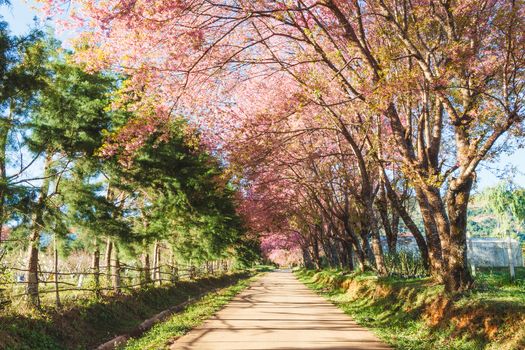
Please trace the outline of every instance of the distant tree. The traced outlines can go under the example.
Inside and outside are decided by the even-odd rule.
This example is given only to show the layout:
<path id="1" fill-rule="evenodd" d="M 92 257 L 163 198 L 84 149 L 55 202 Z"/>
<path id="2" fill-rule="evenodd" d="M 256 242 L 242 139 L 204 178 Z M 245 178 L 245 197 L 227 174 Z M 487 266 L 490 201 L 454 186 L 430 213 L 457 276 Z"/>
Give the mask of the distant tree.
<path id="1" fill-rule="evenodd" d="M 497 216 L 501 229 L 506 230 L 511 229 L 513 222 L 523 226 L 525 219 L 525 189 L 522 188 L 509 181 L 502 181 L 495 186 L 487 189 L 482 192 L 481 196 L 490 211 L 491 211 Z"/>

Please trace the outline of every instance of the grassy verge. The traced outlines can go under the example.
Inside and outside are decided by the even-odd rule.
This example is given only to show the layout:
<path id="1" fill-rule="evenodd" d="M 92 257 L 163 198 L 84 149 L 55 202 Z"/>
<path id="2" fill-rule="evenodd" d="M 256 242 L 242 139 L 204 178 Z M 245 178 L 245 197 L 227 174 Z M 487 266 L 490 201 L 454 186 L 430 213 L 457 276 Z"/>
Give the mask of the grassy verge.
<path id="1" fill-rule="evenodd" d="M 175 315 L 165 322 L 160 323 L 155 326 L 142 337 L 137 339 L 130 340 L 126 346 L 121 349 L 131 350 L 164 349 L 177 338 L 199 325 L 228 303 L 232 298 L 247 287 L 251 280 L 240 280 L 234 285 L 217 292 L 207 295 L 195 303 L 191 305 L 182 312 Z"/>
<path id="2" fill-rule="evenodd" d="M 174 305 L 179 304 L 206 291 L 227 287 L 249 277 L 250 273 L 237 273 L 218 277 L 209 277 L 200 279 L 196 281 L 181 281 L 174 285 L 158 287 L 130 292 L 126 294 L 98 299 L 83 299 L 59 311 L 52 309 L 45 310 L 41 312 L 32 312 L 21 310 L 11 310 L 0 313 L 0 349 L 18 350 L 27 349 L 47 349 L 51 350 L 68 349 L 90 349 L 118 335 L 129 332 L 144 320 Z"/>
<path id="3" fill-rule="evenodd" d="M 523 288 L 525 281 L 525 269 L 519 268 L 516 281 L 510 282 L 504 269 L 483 270 L 479 272 L 475 289 L 467 294 L 452 297 L 445 294 L 441 285 L 434 284 L 428 279 L 414 279 L 378 278 L 371 274 L 346 274 L 335 270 L 317 272 L 302 270 L 295 272 L 303 282 L 335 304 L 351 316 L 360 324 L 371 329 L 382 339 L 397 349 L 438 350 L 510 350 L 525 349 L 525 292 Z"/>

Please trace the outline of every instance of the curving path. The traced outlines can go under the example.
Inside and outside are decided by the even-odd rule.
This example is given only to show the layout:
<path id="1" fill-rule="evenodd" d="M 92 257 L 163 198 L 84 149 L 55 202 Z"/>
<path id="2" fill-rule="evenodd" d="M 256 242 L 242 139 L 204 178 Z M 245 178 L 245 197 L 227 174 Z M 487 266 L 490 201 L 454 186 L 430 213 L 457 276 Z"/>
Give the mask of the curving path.
<path id="1" fill-rule="evenodd" d="M 250 287 L 235 298 L 223 309 L 202 325 L 176 341 L 170 349 L 175 350 L 253 350 L 258 349 L 271 350 L 314 349 L 319 350 L 390 349 L 387 345 L 383 344 L 369 331 L 356 324 L 350 317 L 299 282 L 292 273 L 279 271 L 266 274 L 255 282 Z"/>

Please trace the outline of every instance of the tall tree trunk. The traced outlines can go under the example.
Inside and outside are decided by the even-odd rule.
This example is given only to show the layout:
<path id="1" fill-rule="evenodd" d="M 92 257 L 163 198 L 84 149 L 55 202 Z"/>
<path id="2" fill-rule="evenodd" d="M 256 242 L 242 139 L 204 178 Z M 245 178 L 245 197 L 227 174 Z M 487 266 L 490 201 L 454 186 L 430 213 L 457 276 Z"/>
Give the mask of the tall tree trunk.
<path id="1" fill-rule="evenodd" d="M 445 204 L 441 195 L 439 188 L 423 185 L 422 191 L 424 195 L 423 205 L 427 206 L 429 207 L 423 209 L 430 212 L 431 218 L 430 223 L 434 223 L 435 227 L 435 231 L 431 231 L 433 240 L 441 242 L 441 254 L 444 265 L 442 266 L 446 267 L 446 257 L 448 256 L 449 246 L 449 242 L 448 238 L 450 234 L 450 225 L 449 218 L 446 211 Z M 437 232 L 437 237 L 433 237 L 435 236 L 434 232 Z M 416 195 L 419 192 L 416 188 Z M 430 247 L 430 241 L 429 243 L 429 249 Z"/>
<path id="2" fill-rule="evenodd" d="M 380 240 L 379 227 L 378 229 L 377 220 L 373 206 L 372 193 L 366 193 L 367 197 L 365 201 L 365 210 L 367 221 L 366 223 L 370 230 L 371 241 L 372 245 L 372 251 L 374 256 L 376 268 L 379 275 L 384 276 L 388 274 L 384 260 L 384 256 L 382 246 Z"/>
<path id="3" fill-rule="evenodd" d="M 449 249 L 447 259 L 447 272 L 445 276 L 445 289 L 450 292 L 460 292 L 471 288 L 473 281 L 468 265 L 467 256 L 467 215 L 468 203 L 473 182 L 473 177 L 470 177 L 456 188 L 454 179 L 451 183 L 447 197 L 447 206 L 450 222 L 450 236 Z"/>
<path id="4" fill-rule="evenodd" d="M 331 249 L 330 244 L 326 238 L 322 236 L 321 241 L 321 245 L 325 256 L 327 261 L 330 268 L 331 268 L 335 267 L 333 265 L 334 260 L 333 258 Z"/>
<path id="5" fill-rule="evenodd" d="M 144 281 L 146 284 L 150 284 L 152 280 L 151 277 L 150 257 L 151 256 L 147 253 L 144 253 L 143 255 Z"/>
<path id="6" fill-rule="evenodd" d="M 162 285 L 162 271 L 161 250 L 161 245 L 159 244 L 157 248 L 157 260 L 156 258 L 157 264 L 157 280 L 159 285 Z"/>
<path id="7" fill-rule="evenodd" d="M 350 270 L 348 271 L 353 271 L 355 267 L 354 268 L 353 253 L 352 245 L 349 241 L 344 240 L 342 241 L 343 253 L 345 257 L 345 266 Z"/>
<path id="8" fill-rule="evenodd" d="M 107 285 L 110 286 L 112 285 L 112 257 L 113 243 L 110 237 L 107 237 L 106 244 L 105 256 L 106 272 Z"/>
<path id="9" fill-rule="evenodd" d="M 322 264 L 321 263 L 320 255 L 319 251 L 319 247 L 317 237 L 316 238 L 315 235 L 312 238 L 313 257 L 314 259 L 315 267 L 316 269 L 320 269 Z"/>
<path id="10" fill-rule="evenodd" d="M 398 213 L 395 209 L 391 208 L 391 226 L 392 236 L 392 240 L 390 243 L 389 248 L 394 254 L 397 250 L 397 245 L 399 233 L 399 227 L 400 217 Z M 427 253 L 427 260 L 428 258 L 428 251 Z"/>
<path id="11" fill-rule="evenodd" d="M 39 252 L 38 248 L 40 236 L 40 232 L 39 229 L 33 228 L 31 233 L 28 251 L 27 267 L 26 276 L 26 292 L 28 296 L 31 306 L 38 308 L 40 307 L 39 291 L 38 278 Z M 33 216 L 34 225 L 44 223 L 40 216 L 36 211 Z"/>
<path id="12" fill-rule="evenodd" d="M 54 243 L 53 241 L 54 247 L 54 264 L 55 294 L 55 304 L 57 308 L 61 308 L 61 304 L 59 292 L 59 283 L 58 278 L 59 280 L 58 265 L 59 258 L 58 255 L 58 248 L 57 244 L 56 233 L 54 235 Z"/>
<path id="13" fill-rule="evenodd" d="M 329 239 L 329 246 L 331 253 L 333 267 L 336 268 L 340 267 L 340 261 L 338 251 L 339 251 L 338 242 L 334 241 L 333 239 Z"/>
<path id="14" fill-rule="evenodd" d="M 431 271 L 430 272 L 437 281 L 442 281 L 442 277 L 444 272 L 444 260 L 442 246 L 440 236 L 433 214 L 427 199 L 423 193 L 423 191 L 416 186 L 414 186 L 416 194 L 416 197 L 423 221 L 424 229 L 425 227 L 426 240 Z"/>
<path id="15" fill-rule="evenodd" d="M 100 286 L 100 251 L 98 239 L 99 238 L 95 237 L 94 242 L 94 249 L 92 259 L 92 266 L 94 281 L 95 295 L 98 299 L 101 295 Z"/>
<path id="16" fill-rule="evenodd" d="M 39 197 L 32 214 L 32 224 L 28 252 L 27 262 L 26 283 L 27 281 L 26 290 L 30 304 L 34 307 L 39 308 L 40 306 L 38 274 L 39 254 L 40 233 L 44 227 L 44 219 L 45 203 L 48 195 L 50 183 L 49 175 L 52 161 L 52 156 L 49 152 L 46 156 L 44 168 L 44 179 L 41 186 Z"/>
<path id="17" fill-rule="evenodd" d="M 382 225 L 385 232 L 386 240 L 387 238 L 387 243 L 388 251 L 392 254 L 396 252 L 397 236 L 397 231 L 395 235 L 394 234 L 388 214 L 388 207 L 387 203 L 386 196 L 383 184 L 381 184 L 380 190 L 378 194 L 378 197 L 376 201 L 376 206 L 378 211 L 380 215 Z"/>
<path id="18" fill-rule="evenodd" d="M 173 249 L 171 246 L 170 253 L 170 268 L 171 274 L 170 272 L 171 279 L 171 283 L 173 283 L 177 282 L 178 278 L 178 270 L 176 264 L 175 258 L 175 254 Z M 217 269 L 219 269 L 219 264 L 217 264 Z"/>
<path id="19" fill-rule="evenodd" d="M 366 265 L 366 255 L 364 250 L 365 248 L 361 246 L 359 239 L 352 228 L 348 218 L 344 217 L 342 221 L 343 221 L 343 226 L 346 236 L 346 240 L 344 241 L 349 241 L 354 248 L 356 256 L 360 271 L 365 271 Z M 353 264 L 353 260 L 349 262 Z M 353 265 L 352 268 L 353 271 Z"/>
<path id="20" fill-rule="evenodd" d="M 152 278 L 152 279 L 154 283 L 157 281 L 158 263 L 159 265 L 158 258 L 158 242 L 156 239 L 153 249 L 153 259 Z"/>
<path id="21" fill-rule="evenodd" d="M 305 268 L 309 269 L 313 269 L 314 267 L 314 266 L 311 255 L 309 251 L 308 247 L 302 247 L 303 259 L 303 261 Z"/>
<path id="22" fill-rule="evenodd" d="M 116 294 L 120 294 L 121 290 L 121 270 L 118 245 L 115 242 L 114 247 L 114 253 L 115 259 L 114 257 L 115 266 L 113 278 L 113 289 Z"/>

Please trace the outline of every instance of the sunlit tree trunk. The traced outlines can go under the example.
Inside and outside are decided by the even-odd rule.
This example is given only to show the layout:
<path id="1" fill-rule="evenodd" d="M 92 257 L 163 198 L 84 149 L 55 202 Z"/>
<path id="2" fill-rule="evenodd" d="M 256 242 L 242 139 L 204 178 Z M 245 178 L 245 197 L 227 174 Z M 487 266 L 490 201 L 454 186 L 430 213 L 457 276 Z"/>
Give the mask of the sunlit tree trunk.
<path id="1" fill-rule="evenodd" d="M 61 308 L 61 304 L 59 292 L 59 279 L 58 264 L 59 260 L 56 234 L 55 232 L 53 241 L 54 249 L 54 263 L 55 295 L 55 303 L 57 308 Z"/>
<path id="2" fill-rule="evenodd" d="M 312 241 L 312 245 L 313 255 L 315 267 L 317 269 L 321 269 L 322 266 L 321 261 L 319 249 L 318 239 L 313 234 Z"/>
<path id="3" fill-rule="evenodd" d="M 445 288 L 449 291 L 461 291 L 471 288 L 473 281 L 468 265 L 467 256 L 467 215 L 468 203 L 473 182 L 472 176 L 458 187 L 454 187 L 454 182 L 453 180 L 447 196 L 447 203 L 450 222 L 450 236 L 449 249 L 447 263 L 447 273 L 445 276 Z"/>
<path id="4" fill-rule="evenodd" d="M 314 267 L 314 266 L 309 249 L 307 248 L 309 247 L 302 247 L 303 263 L 306 269 L 313 269 Z"/>
<path id="5" fill-rule="evenodd" d="M 392 231 L 392 225 L 389 217 L 387 201 L 385 191 L 382 183 L 376 201 L 376 206 L 381 219 L 382 226 L 384 230 L 387 241 L 388 253 L 392 254 L 396 252 L 397 240 L 397 232 Z"/>
<path id="6" fill-rule="evenodd" d="M 113 281 L 113 289 L 116 294 L 120 294 L 121 290 L 121 270 L 119 252 L 118 246 L 115 242 L 114 247 L 114 260 L 115 266 L 114 264 Z"/>
<path id="7" fill-rule="evenodd" d="M 152 274 L 151 274 L 153 282 L 155 283 L 157 282 L 158 270 L 159 266 L 158 255 L 159 246 L 158 248 L 158 241 L 156 240 L 153 247 L 153 259 Z"/>
<path id="8" fill-rule="evenodd" d="M 95 294 L 98 299 L 101 295 L 100 290 L 100 251 L 98 239 L 99 238 L 95 237 L 94 242 L 94 249 L 92 259 L 92 266 L 94 282 L 94 283 Z"/>
<path id="9" fill-rule="evenodd" d="M 32 221 L 27 260 L 26 284 L 26 291 L 29 301 L 32 306 L 38 308 L 40 306 L 38 274 L 39 258 L 39 252 L 40 234 L 44 226 L 44 215 L 46 200 L 48 195 L 50 182 L 49 176 L 52 160 L 52 156 L 49 152 L 46 156 L 44 168 L 44 179 L 40 189 L 40 193 L 32 214 Z"/>
<path id="10" fill-rule="evenodd" d="M 105 256 L 106 274 L 107 285 L 110 286 L 112 285 L 112 259 L 113 243 L 111 239 L 112 238 L 107 237 L 106 242 Z"/>
<path id="11" fill-rule="evenodd" d="M 143 271 L 144 281 L 146 284 L 150 284 L 151 282 L 151 271 L 150 260 L 150 256 L 148 253 L 144 253 L 143 256 Z"/>

